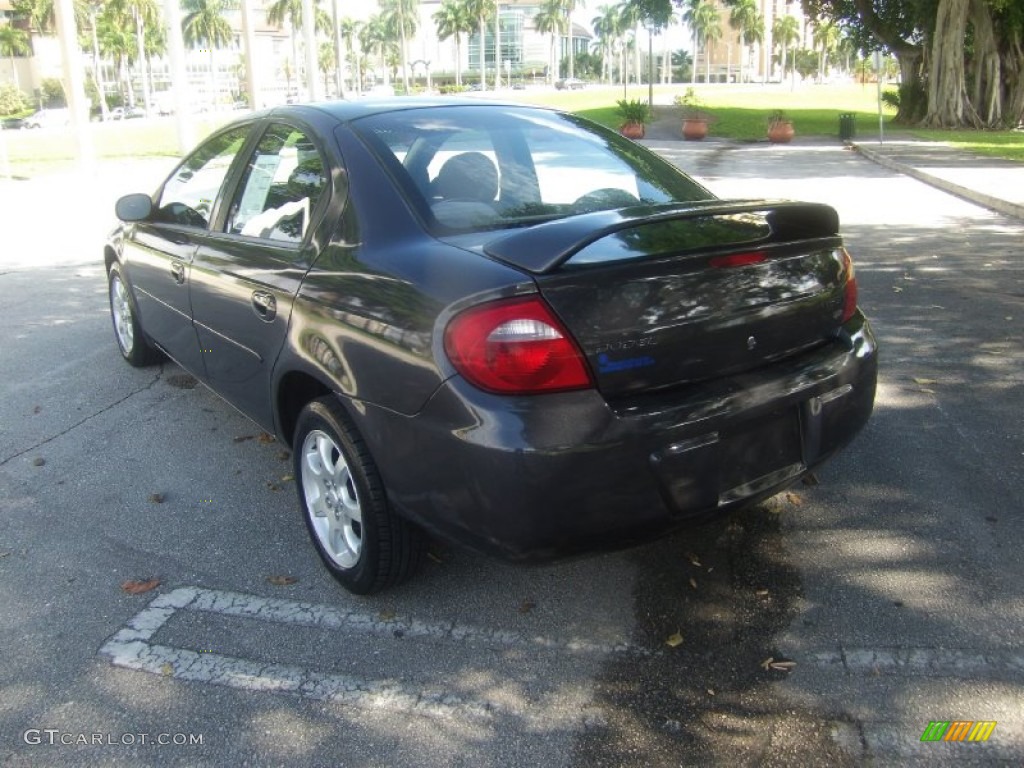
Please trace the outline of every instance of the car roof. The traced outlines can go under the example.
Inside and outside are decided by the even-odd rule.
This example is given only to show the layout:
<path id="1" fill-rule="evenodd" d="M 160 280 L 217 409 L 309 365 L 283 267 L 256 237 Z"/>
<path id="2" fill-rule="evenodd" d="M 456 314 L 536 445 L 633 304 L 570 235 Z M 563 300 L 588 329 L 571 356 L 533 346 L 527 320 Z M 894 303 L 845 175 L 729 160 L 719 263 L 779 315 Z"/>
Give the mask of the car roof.
<path id="1" fill-rule="evenodd" d="M 451 97 L 391 97 L 290 104 L 277 106 L 256 114 L 260 116 L 300 116 L 312 110 L 329 115 L 342 122 L 347 122 L 368 116 L 397 111 L 443 107 L 454 107 L 536 109 L 550 110 L 546 107 L 539 107 L 495 100 Z"/>

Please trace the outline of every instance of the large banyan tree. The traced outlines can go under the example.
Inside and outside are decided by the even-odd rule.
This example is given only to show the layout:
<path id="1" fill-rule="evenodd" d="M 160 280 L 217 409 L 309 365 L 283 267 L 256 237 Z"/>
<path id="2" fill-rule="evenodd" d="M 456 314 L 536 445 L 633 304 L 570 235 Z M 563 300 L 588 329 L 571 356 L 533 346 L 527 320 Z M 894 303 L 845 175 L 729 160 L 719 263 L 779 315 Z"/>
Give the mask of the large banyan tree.
<path id="1" fill-rule="evenodd" d="M 900 105 L 897 122 L 942 128 L 983 127 L 997 128 L 1017 125 L 1024 121 L 1024 0 L 803 0 L 804 9 L 812 18 L 832 20 L 844 27 L 865 51 L 884 47 L 898 58 L 901 72 Z"/>

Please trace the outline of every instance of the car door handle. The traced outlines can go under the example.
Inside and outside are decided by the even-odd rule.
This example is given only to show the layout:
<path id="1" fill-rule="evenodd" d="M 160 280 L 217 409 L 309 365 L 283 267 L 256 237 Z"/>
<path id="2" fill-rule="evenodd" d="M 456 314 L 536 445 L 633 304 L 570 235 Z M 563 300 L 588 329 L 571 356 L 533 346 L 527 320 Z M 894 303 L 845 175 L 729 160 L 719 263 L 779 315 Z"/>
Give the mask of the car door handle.
<path id="1" fill-rule="evenodd" d="M 262 291 L 257 291 L 252 294 L 251 300 L 253 307 L 260 318 L 267 321 L 273 320 L 276 314 L 276 300 L 272 294 Z"/>
<path id="2" fill-rule="evenodd" d="M 175 260 L 171 262 L 170 269 L 171 274 L 179 285 L 185 283 L 185 264 Z"/>

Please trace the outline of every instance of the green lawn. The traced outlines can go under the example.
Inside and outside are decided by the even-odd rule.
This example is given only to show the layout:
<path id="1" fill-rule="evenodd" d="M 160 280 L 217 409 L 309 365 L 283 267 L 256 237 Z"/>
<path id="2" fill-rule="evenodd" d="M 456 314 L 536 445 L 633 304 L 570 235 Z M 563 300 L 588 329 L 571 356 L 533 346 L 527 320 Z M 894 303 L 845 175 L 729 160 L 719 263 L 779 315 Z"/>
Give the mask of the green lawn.
<path id="1" fill-rule="evenodd" d="M 945 142 L 979 154 L 1024 162 L 1024 131 L 947 131 L 914 129 L 913 135 L 933 141 Z"/>
<path id="2" fill-rule="evenodd" d="M 97 157 L 114 158 L 178 155 L 176 126 L 172 118 L 163 118 L 154 120 L 134 120 L 90 125 Z M 17 177 L 31 177 L 73 167 L 78 147 L 68 130 L 17 130 L 3 133 L 12 174 Z M 222 116 L 196 116 L 193 123 L 193 134 L 197 140 L 227 120 L 232 115 L 226 114 Z"/>
<path id="3" fill-rule="evenodd" d="M 767 116 L 775 109 L 783 109 L 793 121 L 798 136 L 838 136 L 840 113 L 856 114 L 857 137 L 862 139 L 875 138 L 878 134 L 877 90 L 874 85 L 818 86 L 802 86 L 794 90 L 788 84 L 746 87 L 713 85 L 709 86 L 697 85 L 695 89 L 712 121 L 709 135 L 741 141 L 764 139 Z M 926 131 L 889 125 L 895 111 L 883 105 L 886 135 L 898 131 L 932 141 L 940 141 L 955 145 L 965 150 L 1024 162 L 1024 131 Z M 591 87 L 581 91 L 565 92 L 519 92 L 513 97 L 531 103 L 555 106 L 575 112 L 611 128 L 617 128 L 622 121 L 615 113 L 615 100 L 623 98 L 622 88 Z M 671 103 L 673 95 L 683 93 L 688 85 L 656 86 L 655 105 Z M 627 98 L 646 100 L 648 89 L 630 86 Z M 670 107 L 656 106 L 656 117 L 677 116 Z"/>

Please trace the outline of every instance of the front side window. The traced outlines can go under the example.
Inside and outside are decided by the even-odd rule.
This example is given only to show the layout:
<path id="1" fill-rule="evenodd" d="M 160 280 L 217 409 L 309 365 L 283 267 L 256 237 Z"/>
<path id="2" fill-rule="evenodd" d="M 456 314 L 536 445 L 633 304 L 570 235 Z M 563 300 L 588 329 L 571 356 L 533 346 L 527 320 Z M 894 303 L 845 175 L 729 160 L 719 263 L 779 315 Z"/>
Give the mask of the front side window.
<path id="1" fill-rule="evenodd" d="M 421 209 L 443 230 L 466 231 L 531 224 L 542 220 L 605 209 L 695 201 L 713 198 L 707 191 L 666 162 L 626 141 L 572 116 L 532 108 L 470 107 L 419 109 L 376 115 L 353 122 Z"/>
<path id="2" fill-rule="evenodd" d="M 274 124 L 267 129 L 249 160 L 245 174 L 230 208 L 225 228 L 230 234 L 301 244 L 309 228 L 312 214 L 326 187 L 326 175 L 323 161 L 317 149 L 303 132 L 286 125 Z"/>
<path id="3" fill-rule="evenodd" d="M 216 136 L 201 146 L 179 166 L 178 170 L 165 184 L 157 206 L 155 221 L 205 229 L 209 224 L 214 204 L 233 161 L 248 135 L 249 126 L 243 126 Z"/>

